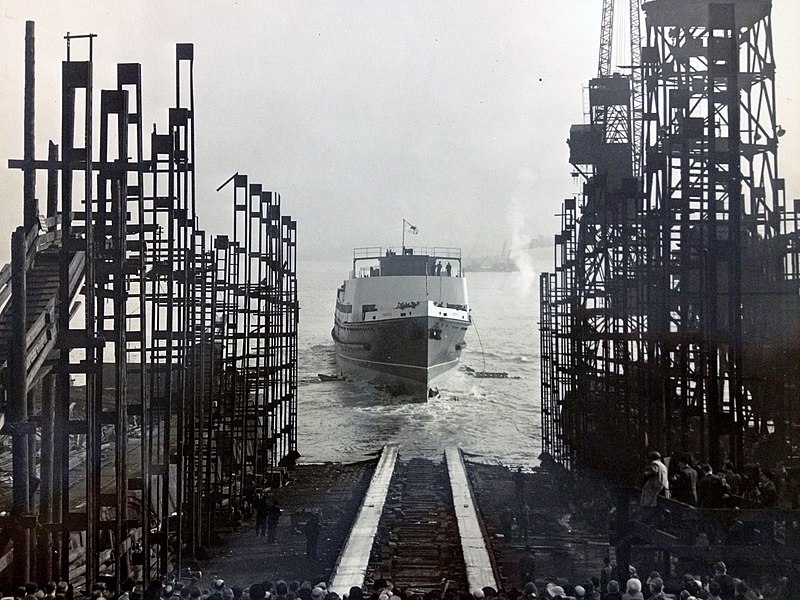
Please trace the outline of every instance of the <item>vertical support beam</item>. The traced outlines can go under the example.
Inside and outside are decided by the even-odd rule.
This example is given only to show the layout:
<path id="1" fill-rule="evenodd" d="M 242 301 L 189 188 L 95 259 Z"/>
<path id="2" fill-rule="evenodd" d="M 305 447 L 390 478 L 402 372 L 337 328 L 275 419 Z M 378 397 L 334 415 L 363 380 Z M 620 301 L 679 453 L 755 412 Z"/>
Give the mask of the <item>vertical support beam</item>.
<path id="1" fill-rule="evenodd" d="M 10 354 L 11 380 L 8 412 L 10 421 L 16 425 L 12 440 L 13 466 L 13 496 L 12 515 L 17 516 L 27 516 L 31 511 L 31 503 L 29 479 L 31 472 L 35 440 L 28 432 L 29 401 L 27 379 L 27 316 L 26 312 L 27 286 L 27 259 L 26 234 L 35 227 L 38 219 L 38 208 L 36 203 L 35 134 L 35 25 L 33 21 L 26 21 L 25 51 L 24 122 L 23 219 L 24 225 L 12 234 L 12 330 Z M 14 542 L 14 571 L 20 584 L 30 579 L 32 556 L 32 530 L 23 527 L 17 530 Z"/>
<path id="2" fill-rule="evenodd" d="M 23 192 L 24 198 L 24 225 L 25 231 L 30 231 L 37 221 L 38 217 L 38 211 L 35 186 L 36 182 L 36 171 L 34 163 L 35 157 L 35 25 L 33 21 L 26 21 L 25 56 L 24 124 L 24 159 L 25 163 Z"/>
<path id="3" fill-rule="evenodd" d="M 84 175 L 85 271 L 84 297 L 85 301 L 85 325 L 88 342 L 85 347 L 87 373 L 85 390 L 87 425 L 87 449 L 86 508 L 88 518 L 86 532 L 86 578 L 88 586 L 93 586 L 99 573 L 101 486 L 102 455 L 101 446 L 102 439 L 101 432 L 102 392 L 98 392 L 96 381 L 101 378 L 103 351 L 94 343 L 97 337 L 97 310 L 95 261 L 97 249 L 95 244 L 93 194 L 93 159 L 92 152 L 93 130 L 93 69 L 90 38 L 89 60 L 86 64 L 86 80 L 84 110 L 84 136 L 85 146 L 82 153 Z"/>
<path id="4" fill-rule="evenodd" d="M 616 506 L 616 515 L 614 528 L 616 539 L 615 543 L 616 567 L 620 583 L 627 580 L 629 571 L 631 546 L 631 521 L 629 492 L 627 488 L 620 486 L 614 488 L 613 492 Z"/>
<path id="5" fill-rule="evenodd" d="M 555 441 L 554 432 L 556 415 L 552 405 L 552 383 L 553 347 L 552 340 L 553 336 L 552 321 L 551 275 L 543 272 L 540 276 L 539 294 L 540 308 L 540 324 L 539 322 L 541 355 L 540 363 L 541 367 L 540 386 L 541 384 L 540 401 L 542 440 L 543 450 L 552 454 Z"/>
<path id="6" fill-rule="evenodd" d="M 735 6 L 731 3 L 711 3 L 708 9 L 709 28 L 708 105 L 708 241 L 706 333 L 709 351 L 708 422 L 708 454 L 711 465 L 718 470 L 725 454 L 730 455 L 730 445 L 725 449 L 723 440 L 733 441 L 742 435 L 741 392 L 738 388 L 741 384 L 741 284 L 739 280 L 741 273 L 741 210 L 739 93 L 738 80 L 738 55 L 739 35 L 735 20 Z"/>
<path id="7" fill-rule="evenodd" d="M 126 478 L 128 490 L 132 497 L 137 494 L 140 502 L 139 521 L 134 529 L 142 546 L 148 547 L 147 538 L 151 523 L 150 513 L 144 510 L 149 487 L 147 438 L 145 420 L 148 413 L 147 383 L 145 366 L 148 362 L 147 345 L 147 305 L 145 280 L 147 247 L 146 234 L 148 228 L 145 216 L 145 196 L 142 111 L 141 65 L 137 63 L 123 63 L 117 65 L 117 87 L 119 91 L 126 91 L 132 102 L 125 100 L 119 117 L 127 124 L 124 134 L 129 143 L 135 144 L 135 151 L 119 149 L 120 159 L 133 153 L 136 164 L 135 170 L 126 166 L 124 207 L 120 207 L 120 217 L 125 217 L 126 253 L 124 264 L 133 268 L 126 270 L 126 303 L 130 302 L 131 306 L 123 305 L 126 334 L 125 338 L 116 340 L 125 344 L 124 350 L 126 363 L 125 384 L 139 393 L 135 395 L 126 389 L 126 410 L 141 433 L 138 453 L 128 457 L 128 464 L 139 462 L 141 476 L 137 478 Z M 129 554 L 118 548 L 117 553 L 120 557 L 120 574 L 127 574 L 130 568 Z M 118 537 L 118 544 L 124 544 L 128 531 L 124 530 Z M 130 514 L 120 514 L 120 519 L 130 519 Z"/>
<path id="8" fill-rule="evenodd" d="M 287 320 L 289 329 L 287 339 L 290 346 L 288 358 L 290 363 L 289 372 L 289 381 L 287 387 L 289 398 L 289 436 L 288 453 L 297 453 L 298 395 L 298 337 L 299 311 L 297 277 L 297 221 L 287 218 L 287 266 L 286 275 L 288 282 L 288 292 L 285 299 L 288 316 Z"/>
<path id="9" fill-rule="evenodd" d="M 98 177 L 97 218 L 92 225 L 97 235 L 97 261 L 104 267 L 97 277 L 98 290 L 102 292 L 97 306 L 97 329 L 100 336 L 110 348 L 113 356 L 113 371 L 114 409 L 109 411 L 101 411 L 101 422 L 114 424 L 114 463 L 115 487 L 113 543 L 115 573 L 122 578 L 127 576 L 127 555 L 124 544 L 128 534 L 128 402 L 127 393 L 126 310 L 128 277 L 126 273 L 127 236 L 128 114 L 128 92 L 124 90 L 102 90 L 101 95 L 100 152 L 101 167 Z M 116 117 L 116 147 L 112 156 L 109 146 L 111 116 Z M 102 399 L 105 387 L 102 376 L 97 376 L 96 395 Z M 102 351 L 99 356 L 101 365 L 105 362 Z M 110 300 L 111 314 L 105 314 Z M 110 321 L 112 325 L 110 331 L 105 325 Z M 101 505 L 101 510 L 109 507 Z"/>
<path id="10" fill-rule="evenodd" d="M 69 434 L 85 431 L 87 471 L 86 484 L 86 567 L 87 585 L 92 586 L 98 572 L 99 509 L 100 489 L 101 442 L 100 403 L 95 389 L 98 364 L 97 359 L 95 271 L 95 253 L 93 217 L 92 106 L 92 34 L 84 36 L 67 36 L 67 60 L 62 63 L 62 118 L 61 147 L 62 151 L 61 200 L 62 241 L 59 280 L 59 334 L 66 338 L 61 341 L 58 374 L 59 393 L 56 441 L 60 466 L 61 523 L 60 578 L 69 577 L 70 530 L 83 531 L 83 514 L 70 515 L 69 448 Z M 69 272 L 77 254 L 83 254 L 84 301 L 82 305 L 85 328 L 79 334 L 70 331 L 70 306 L 78 274 Z M 84 400 L 86 422 L 69 419 L 71 373 L 75 372 L 84 373 L 86 382 Z M 74 173 L 77 169 L 83 171 L 83 192 L 79 196 L 83 211 L 77 212 L 75 220 L 84 237 L 75 235 L 73 219 Z M 70 61 L 70 41 L 76 37 L 89 39 L 89 61 Z M 82 131 L 75 132 L 76 92 L 79 88 L 84 91 L 82 106 L 84 126 Z M 71 364 L 71 350 L 83 352 L 84 362 L 80 365 Z M 76 133 L 83 146 L 75 146 Z"/>
<path id="11" fill-rule="evenodd" d="M 55 377 L 51 372 L 43 378 L 41 389 L 42 397 L 41 450 L 40 485 L 40 498 L 38 519 L 40 524 L 47 525 L 53 522 L 53 487 L 55 404 Z M 53 579 L 52 562 L 53 550 L 51 533 L 45 528 L 39 533 L 37 545 L 38 557 L 38 581 L 49 581 Z"/>
<path id="12" fill-rule="evenodd" d="M 58 153 L 58 146 L 50 140 L 48 148 L 47 192 L 47 217 L 55 220 L 58 210 L 58 171 L 57 167 Z M 54 222 L 50 230 L 55 230 L 57 226 Z"/>
<path id="13" fill-rule="evenodd" d="M 173 338 L 174 313 L 177 304 L 175 280 L 177 245 L 176 230 L 175 164 L 176 142 L 173 134 L 159 134 L 153 131 L 150 142 L 152 167 L 150 195 L 142 196 L 146 203 L 145 218 L 149 227 L 146 258 L 148 271 L 145 277 L 147 308 L 150 312 L 147 343 L 147 410 L 143 412 L 143 436 L 144 460 L 142 510 L 151 522 L 143 529 L 142 544 L 144 560 L 144 577 L 146 586 L 153 573 L 166 575 L 169 561 L 169 530 L 171 465 L 173 449 L 171 432 L 173 381 L 176 365 Z"/>
<path id="14" fill-rule="evenodd" d="M 8 408 L 8 420 L 13 426 L 12 443 L 13 465 L 13 494 L 12 515 L 16 517 L 27 516 L 30 512 L 30 489 L 29 485 L 30 469 L 30 461 L 28 439 L 27 375 L 26 371 L 27 355 L 26 335 L 27 331 L 26 298 L 26 258 L 25 229 L 19 226 L 12 234 L 12 330 L 10 354 L 10 388 Z M 14 571 L 17 584 L 30 580 L 30 565 L 31 561 L 29 531 L 20 525 L 15 534 L 14 545 Z"/>
<path id="15" fill-rule="evenodd" d="M 176 90 L 175 109 L 170 110 L 170 131 L 174 138 L 175 148 L 175 188 L 171 196 L 176 199 L 178 209 L 176 213 L 179 227 L 178 251 L 175 256 L 177 270 L 182 276 L 175 280 L 178 297 L 175 304 L 177 335 L 172 343 L 176 346 L 174 358 L 180 366 L 176 373 L 176 404 L 170 414 L 176 417 L 175 493 L 175 504 L 181 517 L 177 521 L 175 531 L 175 549 L 174 568 L 180 570 L 182 563 L 184 517 L 185 451 L 189 442 L 186 438 L 186 407 L 192 400 L 188 378 L 191 358 L 191 303 L 195 292 L 191 275 L 193 262 L 193 229 L 195 225 L 194 133 L 193 64 L 193 44 L 176 44 Z M 188 100 L 183 97 L 181 82 L 185 75 L 189 80 Z M 188 72 L 184 73 L 184 66 Z"/>

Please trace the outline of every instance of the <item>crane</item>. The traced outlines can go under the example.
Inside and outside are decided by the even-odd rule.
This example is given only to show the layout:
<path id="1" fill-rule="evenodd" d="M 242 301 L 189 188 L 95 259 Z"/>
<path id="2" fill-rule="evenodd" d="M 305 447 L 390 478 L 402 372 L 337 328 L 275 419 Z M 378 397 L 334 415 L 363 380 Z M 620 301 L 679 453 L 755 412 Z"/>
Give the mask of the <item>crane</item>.
<path id="1" fill-rule="evenodd" d="M 642 149 L 642 133 L 643 93 L 642 86 L 641 53 L 640 0 L 628 0 L 629 10 L 630 35 L 631 101 L 630 111 L 631 129 L 632 169 L 634 177 L 638 177 L 641 171 Z M 611 77 L 611 59 L 614 35 L 615 0 L 603 0 L 598 66 L 598 78 Z"/>

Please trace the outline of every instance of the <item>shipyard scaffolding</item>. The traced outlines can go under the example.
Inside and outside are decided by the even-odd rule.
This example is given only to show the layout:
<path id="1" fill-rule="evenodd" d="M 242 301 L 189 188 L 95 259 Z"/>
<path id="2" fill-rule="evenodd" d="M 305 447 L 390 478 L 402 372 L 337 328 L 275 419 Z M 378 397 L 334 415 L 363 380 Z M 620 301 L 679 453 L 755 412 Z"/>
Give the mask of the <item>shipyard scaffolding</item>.
<path id="1" fill-rule="evenodd" d="M 783 132 L 776 115 L 770 0 L 650 0 L 642 3 L 646 34 L 630 75 L 603 73 L 589 84 L 589 122 L 570 128 L 570 162 L 584 180 L 581 195 L 564 203 L 561 230 L 555 237 L 555 270 L 541 275 L 541 316 L 543 449 L 568 467 L 596 471 L 618 484 L 637 485 L 652 450 L 671 456 L 687 453 L 719 470 L 727 460 L 740 472 L 754 462 L 766 467 L 800 467 L 800 364 L 800 303 L 797 201 L 787 206 L 784 180 L 779 176 L 777 150 Z"/>
<path id="2" fill-rule="evenodd" d="M 604 17 L 599 77 L 589 83 L 589 122 L 570 128 L 570 163 L 583 180 L 582 194 L 563 203 L 561 232 L 555 236 L 555 269 L 541 276 L 542 418 L 543 450 L 567 467 L 599 473 L 615 486 L 616 509 L 611 538 L 621 568 L 635 555 L 641 564 L 660 556 L 652 568 L 670 570 L 670 555 L 701 568 L 721 559 L 741 570 L 758 565 L 784 575 L 798 564 L 798 515 L 787 505 L 764 510 L 747 498 L 736 496 L 736 511 L 705 509 L 658 497 L 656 514 L 634 511 L 630 486 L 638 486 L 651 450 L 673 458 L 688 455 L 718 471 L 727 460 L 744 476 L 743 489 L 757 486 L 758 472 L 754 466 L 795 470 L 800 466 L 800 294 L 798 241 L 800 200 L 786 204 L 784 180 L 779 176 L 777 154 L 781 129 L 775 108 L 775 72 L 769 0 L 650 0 L 640 4 L 646 21 L 643 46 L 631 50 L 630 76 L 603 70 L 604 45 L 611 40 Z M 631 31 L 638 26 L 639 1 L 631 0 Z M 606 0 L 603 13 L 613 9 L 613 0 Z"/>
<path id="3" fill-rule="evenodd" d="M 62 64 L 62 112 L 60 145 L 50 141 L 46 159 L 36 159 L 34 104 L 34 25 L 26 25 L 24 157 L 8 165 L 23 172 L 24 222 L 12 236 L 12 263 L 0 270 L 0 410 L 0 464 L 12 471 L 11 490 L 0 493 L 0 583 L 5 588 L 30 581 L 64 580 L 89 586 L 101 580 L 117 584 L 130 575 L 144 582 L 176 572 L 214 539 L 220 528 L 241 516 L 248 478 L 278 486 L 286 480 L 286 466 L 297 454 L 297 344 L 296 223 L 281 212 L 279 196 L 258 186 L 245 213 L 249 226 L 228 236 L 211 236 L 199 227 L 195 185 L 193 45 L 177 44 L 175 60 L 175 106 L 169 109 L 166 126 L 145 137 L 140 64 L 119 63 L 114 88 L 95 92 L 93 35 L 67 36 L 67 58 Z M 36 183 L 46 179 L 46 203 L 38 204 Z M 235 465 L 227 442 L 241 439 Z"/>

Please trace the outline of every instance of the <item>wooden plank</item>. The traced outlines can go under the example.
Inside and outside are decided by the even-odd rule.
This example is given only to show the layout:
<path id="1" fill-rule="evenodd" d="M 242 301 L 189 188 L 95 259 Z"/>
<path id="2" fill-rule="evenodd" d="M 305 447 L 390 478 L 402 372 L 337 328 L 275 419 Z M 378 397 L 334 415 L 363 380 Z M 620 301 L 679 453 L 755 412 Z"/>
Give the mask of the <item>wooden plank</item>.
<path id="1" fill-rule="evenodd" d="M 331 578 L 330 589 L 340 594 L 347 593 L 351 586 L 363 586 L 371 550 L 388 491 L 398 454 L 398 447 L 395 443 L 384 446 L 381 457 L 348 538 L 333 570 Z"/>
<path id="2" fill-rule="evenodd" d="M 56 301 L 55 296 L 49 300 L 46 307 L 41 313 L 34 323 L 29 327 L 26 336 L 26 345 L 29 351 L 35 347 L 39 339 L 46 330 L 52 328 L 55 322 L 55 313 L 54 315 Z"/>
<path id="3" fill-rule="evenodd" d="M 800 519 L 800 510 L 787 510 L 775 508 L 737 508 L 703 509 L 659 496 L 657 500 L 659 508 L 677 515 L 680 519 L 688 521 L 708 520 L 710 519 L 720 521 L 738 520 L 745 522 L 765 522 L 795 520 Z"/>
<path id="4" fill-rule="evenodd" d="M 678 537 L 640 522 L 632 522 L 632 530 L 634 534 L 641 539 L 649 542 L 650 544 L 662 547 L 677 545 L 679 540 Z"/>
<path id="5" fill-rule="evenodd" d="M 55 348 L 55 338 L 52 338 L 47 344 L 39 355 L 35 363 L 29 371 L 28 376 L 28 392 L 37 384 L 41 377 L 40 371 L 44 365 L 53 349 Z M 49 367 L 46 371 L 50 371 Z"/>
<path id="6" fill-rule="evenodd" d="M 10 264 L 5 264 L 0 271 L 0 308 L 4 305 L 10 296 L 11 292 L 11 288 L 10 284 L 11 278 L 11 268 Z"/>
<path id="7" fill-rule="evenodd" d="M 480 590 L 484 586 L 498 587 L 497 581 L 482 530 L 479 521 L 471 488 L 467 477 L 462 455 L 459 448 L 450 446 L 445 449 L 447 465 L 449 474 L 454 505 L 470 591 Z"/>
<path id="8" fill-rule="evenodd" d="M 678 544 L 671 544 L 663 546 L 659 544 L 639 545 L 635 544 L 631 547 L 644 552 L 661 551 L 666 551 L 679 558 L 691 558 L 704 561 L 710 564 L 720 560 L 727 563 L 738 562 L 754 565 L 775 565 L 781 563 L 791 563 L 800 559 L 800 548 L 796 545 L 745 545 L 741 546 L 723 545 L 713 545 L 709 546 Z"/>
<path id="9" fill-rule="evenodd" d="M 0 558 L 0 574 L 13 563 L 13 559 L 14 553 L 13 546 L 7 553 Z"/>

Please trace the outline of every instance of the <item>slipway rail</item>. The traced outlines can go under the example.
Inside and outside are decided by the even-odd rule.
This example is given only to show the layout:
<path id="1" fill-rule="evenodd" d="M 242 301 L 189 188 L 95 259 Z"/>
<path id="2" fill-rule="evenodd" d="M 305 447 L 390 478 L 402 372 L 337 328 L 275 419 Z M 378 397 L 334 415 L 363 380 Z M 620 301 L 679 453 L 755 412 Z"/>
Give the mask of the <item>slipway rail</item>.
<path id="1" fill-rule="evenodd" d="M 330 588 L 341 595 L 348 592 L 352 585 L 374 590 L 377 579 L 387 579 L 397 586 L 422 592 L 450 588 L 474 591 L 487 586 L 496 587 L 497 581 L 478 516 L 460 450 L 456 447 L 446 448 L 444 460 L 439 463 L 415 458 L 399 462 L 397 445 L 386 446 L 358 516 L 335 568 Z"/>
<path id="2" fill-rule="evenodd" d="M 369 487 L 345 545 L 334 569 L 331 581 L 331 589 L 341 595 L 349 592 L 350 587 L 362 585 L 365 579 L 371 551 L 382 513 L 399 452 L 398 444 L 389 444 L 384 447 Z"/>
<path id="3" fill-rule="evenodd" d="M 471 591 L 477 590 L 487 586 L 498 588 L 494 571 L 483 532 L 479 521 L 471 488 L 468 480 L 461 450 L 456 447 L 447 447 L 445 453 L 453 495 L 453 502 L 458 522 L 459 532 L 469 585 Z"/>

